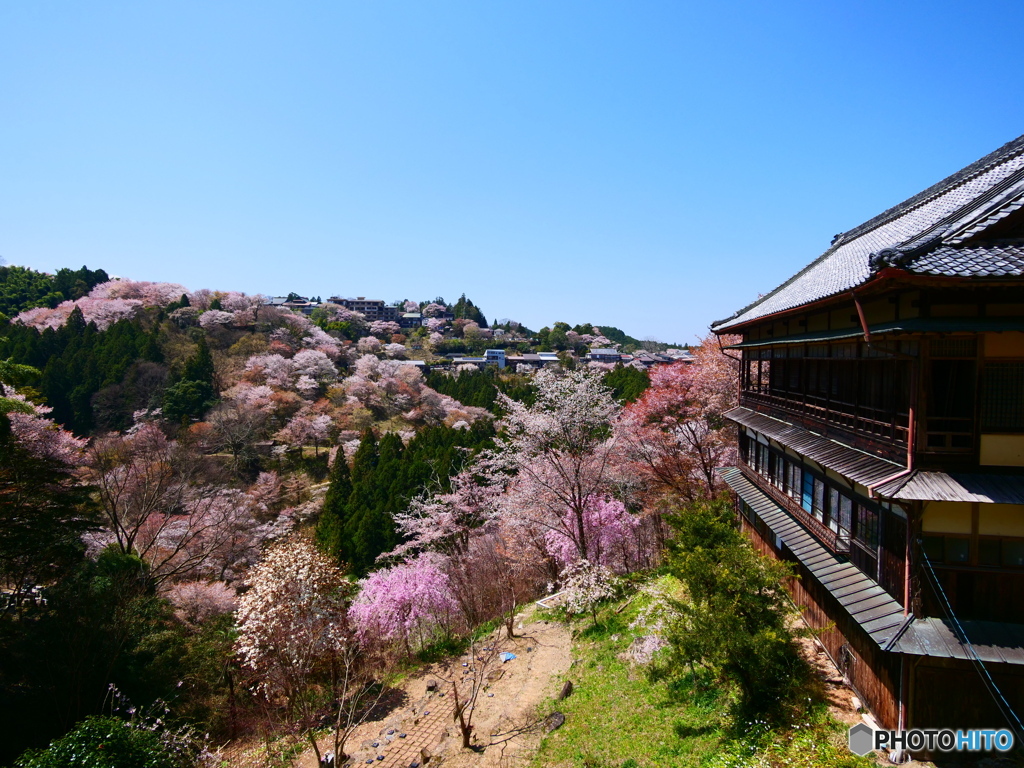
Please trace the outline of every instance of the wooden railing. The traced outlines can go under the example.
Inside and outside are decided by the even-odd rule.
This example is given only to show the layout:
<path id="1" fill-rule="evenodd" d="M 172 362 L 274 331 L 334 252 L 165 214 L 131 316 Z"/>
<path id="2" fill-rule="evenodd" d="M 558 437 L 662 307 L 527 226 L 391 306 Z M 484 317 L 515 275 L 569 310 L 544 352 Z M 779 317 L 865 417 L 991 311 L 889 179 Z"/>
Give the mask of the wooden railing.
<path id="1" fill-rule="evenodd" d="M 769 393 L 746 390 L 741 393 L 741 402 L 765 405 L 799 417 L 813 420 L 826 428 L 830 425 L 871 438 L 884 440 L 896 445 L 906 446 L 909 432 L 909 418 L 907 414 L 889 413 L 876 409 L 804 395 L 799 399 Z"/>
<path id="2" fill-rule="evenodd" d="M 782 491 L 770 483 L 769 479 L 759 474 L 744 463 L 740 462 L 740 468 L 748 479 L 780 506 L 788 512 L 809 532 L 835 554 L 848 554 L 850 550 L 850 540 L 848 532 L 840 532 L 834 531 L 805 510 L 797 502 Z"/>

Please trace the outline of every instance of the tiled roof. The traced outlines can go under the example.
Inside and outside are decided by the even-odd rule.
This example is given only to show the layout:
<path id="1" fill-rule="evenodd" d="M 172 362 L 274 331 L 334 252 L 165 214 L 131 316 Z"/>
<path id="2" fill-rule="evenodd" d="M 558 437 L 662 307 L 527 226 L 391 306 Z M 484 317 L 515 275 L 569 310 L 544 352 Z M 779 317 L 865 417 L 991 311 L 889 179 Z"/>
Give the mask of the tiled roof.
<path id="1" fill-rule="evenodd" d="M 914 260 L 909 267 L 917 273 L 950 276 L 973 277 L 1016 277 L 1024 275 L 1024 242 L 1008 242 L 1004 243 L 992 242 L 969 247 L 953 247 L 943 246 L 929 252 Z"/>
<path id="2" fill-rule="evenodd" d="M 714 323 L 712 329 L 720 331 L 763 317 L 845 292 L 865 282 L 881 267 L 894 265 L 917 272 L 920 261 L 940 246 L 958 242 L 981 231 L 1024 205 L 1024 135 L 975 163 L 854 229 L 839 236 L 825 253 L 785 283 L 729 318 Z M 948 254 L 933 262 L 926 262 L 925 274 L 960 274 L 946 267 L 945 259 L 954 259 Z M 977 260 L 994 252 L 978 251 L 972 256 L 958 256 L 956 262 L 977 266 Z M 969 271 L 969 276 L 979 276 L 978 271 Z"/>

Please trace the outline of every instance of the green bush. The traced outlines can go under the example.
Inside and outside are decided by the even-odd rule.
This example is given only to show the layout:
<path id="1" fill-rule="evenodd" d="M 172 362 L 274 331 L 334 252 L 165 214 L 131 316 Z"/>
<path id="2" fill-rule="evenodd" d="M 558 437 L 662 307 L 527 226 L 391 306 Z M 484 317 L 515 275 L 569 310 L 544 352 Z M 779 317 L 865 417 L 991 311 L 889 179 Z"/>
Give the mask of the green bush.
<path id="1" fill-rule="evenodd" d="M 192 764 L 192 754 L 177 754 L 165 745 L 157 732 L 144 727 L 140 728 L 119 718 L 94 716 L 85 719 L 66 735 L 54 741 L 45 750 L 31 750 L 23 754 L 15 763 L 15 768 L 183 768 Z"/>
<path id="2" fill-rule="evenodd" d="M 712 675 L 735 683 L 737 690 L 735 713 L 739 719 L 773 718 L 783 714 L 804 681 L 806 666 L 798 655 L 787 623 L 788 605 L 781 582 L 793 573 L 788 565 L 757 553 L 738 529 L 731 505 L 724 499 L 693 504 L 669 520 L 678 533 L 671 546 L 666 568 L 685 585 L 688 599 L 674 604 L 678 618 L 673 621 L 668 635 L 669 657 L 662 671 L 669 676 L 677 676 L 699 666 Z"/>

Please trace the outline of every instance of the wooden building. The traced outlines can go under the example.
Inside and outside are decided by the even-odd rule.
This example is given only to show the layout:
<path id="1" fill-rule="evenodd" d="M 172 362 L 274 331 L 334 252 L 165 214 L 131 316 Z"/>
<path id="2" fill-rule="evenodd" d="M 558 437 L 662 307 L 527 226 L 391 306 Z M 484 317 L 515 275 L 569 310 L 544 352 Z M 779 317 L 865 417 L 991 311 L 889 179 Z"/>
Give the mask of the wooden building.
<path id="1" fill-rule="evenodd" d="M 717 333 L 742 335 L 729 353 L 742 358 L 739 406 L 726 414 L 739 427 L 741 463 L 721 473 L 734 493 L 744 527 L 762 551 L 792 562 L 798 575 L 790 589 L 810 625 L 824 629 L 822 643 L 884 727 L 1005 727 L 1007 718 L 1001 695 L 1017 713 L 1024 713 L 1024 140 L 1023 136 L 928 189 L 833 240 L 827 251 L 794 277 L 712 328 Z"/>

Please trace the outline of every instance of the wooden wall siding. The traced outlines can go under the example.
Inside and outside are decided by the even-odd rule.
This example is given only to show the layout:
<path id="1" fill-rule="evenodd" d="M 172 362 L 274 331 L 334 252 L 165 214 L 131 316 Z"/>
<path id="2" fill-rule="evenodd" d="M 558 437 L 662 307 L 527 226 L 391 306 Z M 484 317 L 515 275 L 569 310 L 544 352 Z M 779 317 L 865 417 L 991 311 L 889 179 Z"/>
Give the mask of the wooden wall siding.
<path id="1" fill-rule="evenodd" d="M 883 509 L 880 519 L 879 575 L 878 582 L 899 604 L 904 605 L 905 599 L 907 524 L 905 519 Z"/>
<path id="2" fill-rule="evenodd" d="M 879 722 L 886 728 L 896 728 L 898 723 L 898 701 L 900 665 L 898 655 L 884 653 L 860 628 L 839 604 L 794 557 L 782 555 L 745 520 L 741 518 L 742 528 L 756 549 L 765 555 L 791 562 L 797 577 L 788 581 L 787 588 L 808 625 L 818 631 L 818 637 L 831 657 L 846 675 L 854 689 Z"/>
<path id="3" fill-rule="evenodd" d="M 1024 573 L 1012 573 L 965 569 L 949 569 L 936 567 L 935 572 L 951 604 L 952 609 L 959 618 L 966 620 L 982 620 L 1012 623 L 1024 623 Z M 923 582 L 921 590 L 923 601 L 924 615 L 944 619 L 946 615 L 944 608 L 937 598 L 934 590 L 926 578 Z"/>
<path id="4" fill-rule="evenodd" d="M 927 657 L 907 657 L 915 659 L 910 673 L 910 690 L 909 727 L 994 728 L 1008 727 L 1006 722 L 982 682 L 978 671 L 967 661 Z M 985 665 L 996 684 L 1016 712 L 1024 711 L 1024 667 L 990 663 Z"/>

